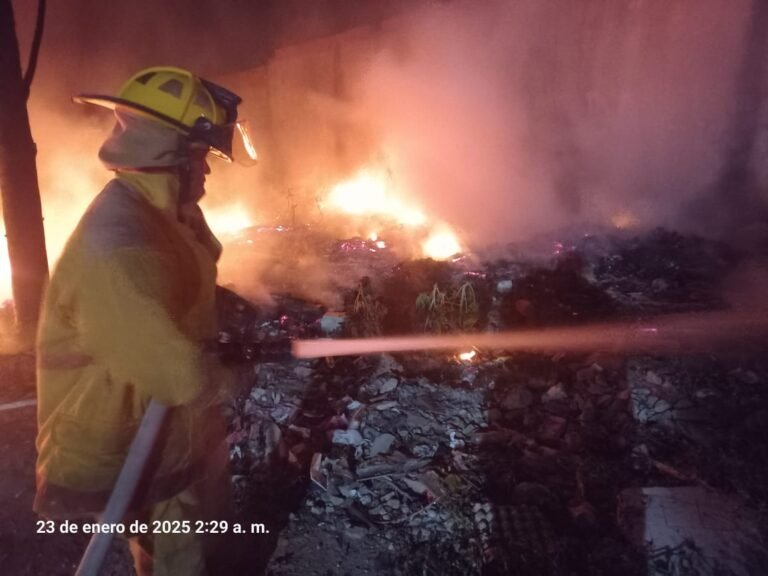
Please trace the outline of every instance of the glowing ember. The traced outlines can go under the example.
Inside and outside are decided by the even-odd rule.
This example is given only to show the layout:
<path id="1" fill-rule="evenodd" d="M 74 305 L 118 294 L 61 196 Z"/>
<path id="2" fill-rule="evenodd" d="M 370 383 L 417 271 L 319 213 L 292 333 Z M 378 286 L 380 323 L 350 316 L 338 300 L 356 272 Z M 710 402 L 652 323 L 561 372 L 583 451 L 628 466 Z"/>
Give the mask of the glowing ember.
<path id="1" fill-rule="evenodd" d="M 392 187 L 385 173 L 365 168 L 349 180 L 339 183 L 332 187 L 326 199 L 328 206 L 332 209 L 351 215 L 384 216 L 406 226 L 417 226 L 425 224 L 427 219 L 419 209 L 406 203 L 392 192 Z"/>
<path id="2" fill-rule="evenodd" d="M 476 351 L 472 350 L 473 351 L 466 352 L 459 354 L 459 358 L 460 360 L 468 362 L 472 360 L 476 355 Z"/>
<path id="3" fill-rule="evenodd" d="M 462 251 L 461 246 L 454 232 L 444 226 L 440 226 L 432 231 L 429 237 L 422 244 L 422 250 L 425 256 L 438 260 L 442 260 L 447 259 Z"/>
<path id="4" fill-rule="evenodd" d="M 616 214 L 611 217 L 611 222 L 615 228 L 620 229 L 630 229 L 638 225 L 638 219 L 634 215 L 629 212 L 621 212 Z"/>
<path id="5" fill-rule="evenodd" d="M 237 203 L 216 207 L 208 207 L 204 208 L 206 220 L 214 234 L 218 236 L 225 236 L 235 234 L 254 225 L 252 218 L 248 210 L 242 204 Z"/>

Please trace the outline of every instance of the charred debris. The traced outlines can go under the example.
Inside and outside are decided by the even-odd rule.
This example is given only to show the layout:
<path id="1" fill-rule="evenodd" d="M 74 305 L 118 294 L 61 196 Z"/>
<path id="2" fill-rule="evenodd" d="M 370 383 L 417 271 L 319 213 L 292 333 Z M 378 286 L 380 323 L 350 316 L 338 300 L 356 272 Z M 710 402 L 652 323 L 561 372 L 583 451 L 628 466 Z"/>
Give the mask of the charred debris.
<path id="1" fill-rule="evenodd" d="M 721 243 L 660 229 L 637 236 L 592 236 L 554 245 L 548 257 L 526 259 L 511 247 L 505 258 L 480 263 L 458 256 L 450 262 L 403 261 L 363 239 L 305 244 L 325 256 L 340 295 L 337 311 L 291 295 L 274 296 L 274 306 L 260 309 L 225 288 L 220 291 L 223 351 L 242 368 L 243 391 L 231 402 L 229 445 L 239 514 L 271 526 L 271 536 L 261 540 L 256 561 L 270 574 L 404 574 L 639 575 L 768 573 L 762 548 L 763 513 L 768 502 L 768 367 L 761 346 L 667 354 L 631 354 L 616 350 L 595 350 L 588 354 L 544 354 L 468 351 L 464 354 L 415 353 L 301 361 L 290 359 L 288 344 L 292 338 L 353 337 L 409 333 L 493 330 L 644 318 L 659 314 L 727 308 L 721 281 L 743 264 L 744 256 Z M 686 512 L 685 503 L 726 499 L 719 516 L 736 524 L 733 542 L 720 537 L 712 544 L 712 529 Z M 671 510 L 682 510 L 681 528 L 666 533 L 659 527 L 675 524 Z"/>

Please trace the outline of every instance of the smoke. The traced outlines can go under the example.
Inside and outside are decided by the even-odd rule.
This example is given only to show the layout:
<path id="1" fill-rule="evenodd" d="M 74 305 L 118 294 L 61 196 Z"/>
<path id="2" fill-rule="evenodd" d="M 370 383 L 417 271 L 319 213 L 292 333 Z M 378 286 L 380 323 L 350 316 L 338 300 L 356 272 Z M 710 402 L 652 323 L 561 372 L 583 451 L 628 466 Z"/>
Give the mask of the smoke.
<path id="1" fill-rule="evenodd" d="M 112 124 L 110 113 L 71 104 L 70 95 L 83 91 L 114 93 L 126 77 L 145 66 L 168 64 L 188 67 L 233 89 L 244 97 L 242 116 L 249 119 L 262 162 L 251 170 L 214 163 L 206 209 L 225 211 L 237 201 L 256 223 L 330 223 L 317 201 L 326 187 L 372 164 L 385 167 L 402 191 L 432 217 L 459 229 L 471 246 L 518 241 L 567 228 L 583 234 L 607 226 L 670 226 L 695 231 L 697 216 L 686 207 L 709 191 L 721 169 L 731 124 L 751 0 L 700 0 L 692 11 L 687 0 L 614 2 L 610 0 L 464 0 L 400 3 L 417 6 L 379 24 L 325 37 L 354 20 L 340 8 L 326 15 L 312 2 L 310 29 L 300 30 L 301 2 L 238 4 L 238 11 L 222 3 L 203 2 L 193 11 L 181 0 L 164 3 L 114 3 L 80 0 L 76 3 L 49 3 L 48 23 L 30 107 L 33 132 L 39 147 L 38 162 L 50 252 L 53 260 L 81 213 L 109 176 L 96 161 L 96 151 Z M 34 21 L 34 3 L 15 2 L 22 55 L 26 55 Z M 387 3 L 372 2 L 354 9 L 359 14 Z M 275 36 L 279 47 L 266 63 Z"/>
<path id="2" fill-rule="evenodd" d="M 664 2 L 567 2 L 560 0 L 478 2 L 458 1 L 426 8 L 390 30 L 383 49 L 357 86 L 358 104 L 372 120 L 384 148 L 410 187 L 438 216 L 470 233 L 475 243 L 505 242 L 571 226 L 586 231 L 602 224 L 630 222 L 645 226 L 666 225 L 689 229 L 697 227 L 685 208 L 711 185 L 720 170 L 735 97 L 735 81 L 741 57 L 750 1 L 702 0 L 693 12 L 684 0 Z"/>

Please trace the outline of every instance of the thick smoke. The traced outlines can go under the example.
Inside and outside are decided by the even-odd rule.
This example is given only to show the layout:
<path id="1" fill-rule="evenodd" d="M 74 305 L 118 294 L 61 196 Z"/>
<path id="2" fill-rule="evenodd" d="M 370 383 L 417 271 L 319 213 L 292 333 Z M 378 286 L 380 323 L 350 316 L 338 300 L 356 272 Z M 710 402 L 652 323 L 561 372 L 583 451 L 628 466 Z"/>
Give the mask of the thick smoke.
<path id="1" fill-rule="evenodd" d="M 701 0 L 693 11 L 688 0 L 615 2 L 604 0 L 500 0 L 429 2 L 371 30 L 366 63 L 348 55 L 359 48 L 334 39 L 340 53 L 324 57 L 312 43 L 278 48 L 277 59 L 291 50 L 289 66 L 261 67 L 271 53 L 269 42 L 282 47 L 291 38 L 332 32 L 360 12 L 381 10 L 376 2 L 342 10 L 340 3 L 303 3 L 293 0 L 280 5 L 202 2 L 193 10 L 183 1 L 134 4 L 83 1 L 49 4 L 48 23 L 31 105 L 34 134 L 43 147 L 64 146 L 91 156 L 95 146 L 82 146 L 83 117 L 89 112 L 73 108 L 68 96 L 79 91 L 114 91 L 129 74 L 146 65 L 167 64 L 186 66 L 217 79 L 235 70 L 246 99 L 244 113 L 251 118 L 264 155 L 258 174 L 217 169 L 211 181 L 220 198 L 241 197 L 264 213 L 285 218 L 293 195 L 334 176 L 334 170 L 352 172 L 357 161 L 383 157 L 397 178 L 437 216 L 464 229 L 478 242 L 516 239 L 568 225 L 603 223 L 618 216 L 647 225 L 665 224 L 691 226 L 684 210 L 690 199 L 705 191 L 720 170 L 734 108 L 737 77 L 752 0 Z M 25 55 L 33 27 L 35 2 L 16 2 L 20 42 Z M 49 116 L 58 114 L 73 125 L 51 135 Z M 293 82 L 296 93 L 276 103 L 278 85 Z M 41 165 L 50 160 L 41 152 Z"/>
<path id="2" fill-rule="evenodd" d="M 736 85 L 750 1 L 703 0 L 692 10 L 689 2 L 566 2 L 559 0 L 525 0 L 517 2 L 456 2 L 428 7 L 391 34 L 388 48 L 374 62 L 360 86 L 361 105 L 376 124 L 379 134 L 413 189 L 442 218 L 467 230 L 475 242 L 518 240 L 566 226 L 587 230 L 605 223 L 696 227 L 685 209 L 697 195 L 704 195 L 719 173 L 736 99 Z"/>
<path id="3" fill-rule="evenodd" d="M 614 2 L 610 0 L 463 0 L 403 3 L 416 5 L 392 19 L 333 37 L 327 34 L 345 29 L 351 20 L 341 7 L 322 16 L 315 6 L 308 30 L 285 22 L 299 21 L 298 0 L 288 1 L 294 12 L 262 3 L 202 3 L 194 10 L 180 0 L 164 3 L 114 3 L 80 0 L 76 3 L 49 3 L 48 25 L 30 103 L 33 132 L 39 146 L 38 164 L 51 254 L 109 175 L 96 162 L 96 150 L 112 124 L 109 113 L 71 104 L 70 95 L 81 91 L 114 92 L 126 77 L 146 65 L 167 64 L 186 66 L 234 88 L 245 97 L 243 114 L 251 120 L 262 163 L 254 170 L 216 164 L 209 182 L 209 208 L 225 207 L 235 199 L 249 208 L 255 221 L 284 224 L 330 222 L 315 201 L 325 186 L 370 164 L 385 165 L 401 187 L 431 215 L 460 229 L 473 247 L 521 240 L 564 229 L 582 233 L 613 225 L 668 226 L 696 230 L 698 213 L 687 208 L 712 190 L 728 149 L 752 0 L 700 0 L 693 11 L 688 0 Z M 26 54 L 33 25 L 35 2 L 15 2 L 22 55 Z"/>

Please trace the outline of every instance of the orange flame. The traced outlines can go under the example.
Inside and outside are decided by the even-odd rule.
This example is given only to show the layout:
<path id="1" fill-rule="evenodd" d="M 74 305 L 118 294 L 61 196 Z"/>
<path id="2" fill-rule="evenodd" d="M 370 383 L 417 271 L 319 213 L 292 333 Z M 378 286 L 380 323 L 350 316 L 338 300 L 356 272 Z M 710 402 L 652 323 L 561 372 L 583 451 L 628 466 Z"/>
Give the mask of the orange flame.
<path id="1" fill-rule="evenodd" d="M 397 191 L 386 171 L 368 168 L 361 171 L 349 180 L 337 184 L 331 188 L 325 203 L 334 211 L 352 216 L 378 216 L 414 230 L 414 242 L 421 238 L 421 250 L 423 256 L 438 259 L 446 259 L 462 251 L 461 243 L 453 230 L 445 224 L 430 220 L 416 204 L 405 199 L 406 195 Z M 95 164 L 95 170 L 82 171 L 70 168 L 77 165 L 68 153 L 50 160 L 48 168 L 58 176 L 50 180 L 44 195 L 45 229 L 49 258 L 52 264 L 58 258 L 65 243 L 93 195 L 104 184 L 98 180 L 106 179 Z M 236 202 L 222 205 L 204 206 L 204 213 L 211 229 L 219 238 L 233 235 L 255 224 L 255 219 L 243 203 Z M 1 218 L 0 221 L 0 303 L 12 297 L 10 263 Z M 369 238 L 381 249 L 388 245 L 375 229 L 370 231 Z"/>
<path id="2" fill-rule="evenodd" d="M 207 223 L 215 235 L 223 237 L 236 234 L 245 229 L 254 225 L 254 221 L 249 211 L 240 203 L 235 203 L 214 207 L 204 207 L 204 211 Z"/>
<path id="3" fill-rule="evenodd" d="M 403 191 L 397 189 L 391 177 L 384 169 L 364 168 L 348 180 L 338 183 L 331 187 L 325 201 L 327 206 L 333 211 L 354 216 L 379 216 L 410 228 L 419 228 L 427 231 L 427 238 L 420 244 L 423 256 L 439 260 L 446 259 L 462 251 L 461 243 L 453 230 L 447 224 L 430 221 L 421 209 L 413 203 L 406 200 Z M 378 232 L 374 230 L 367 235 L 372 242 L 379 239 Z"/>
<path id="4" fill-rule="evenodd" d="M 66 242 L 89 203 L 110 176 L 98 164 L 97 159 L 85 159 L 79 154 L 69 149 L 56 150 L 47 154 L 47 162 L 40 164 L 38 172 L 40 178 L 46 247 L 49 263 L 51 268 L 59 257 Z M 12 298 L 11 269 L 2 217 L 0 213 L 0 232 L 2 236 L 0 243 L 0 303 Z"/>
<path id="5" fill-rule="evenodd" d="M 393 192 L 385 174 L 376 172 L 371 169 L 364 169 L 349 180 L 337 184 L 332 187 L 326 199 L 330 208 L 346 214 L 364 216 L 378 215 L 390 218 L 396 222 L 408 226 L 418 226 L 426 223 L 426 217 L 419 209 L 409 204 Z"/>
<path id="6" fill-rule="evenodd" d="M 452 257 L 462 251 L 458 238 L 454 232 L 444 225 L 441 225 L 432 230 L 428 238 L 422 244 L 422 250 L 425 256 L 431 257 L 436 260 L 444 260 Z"/>

